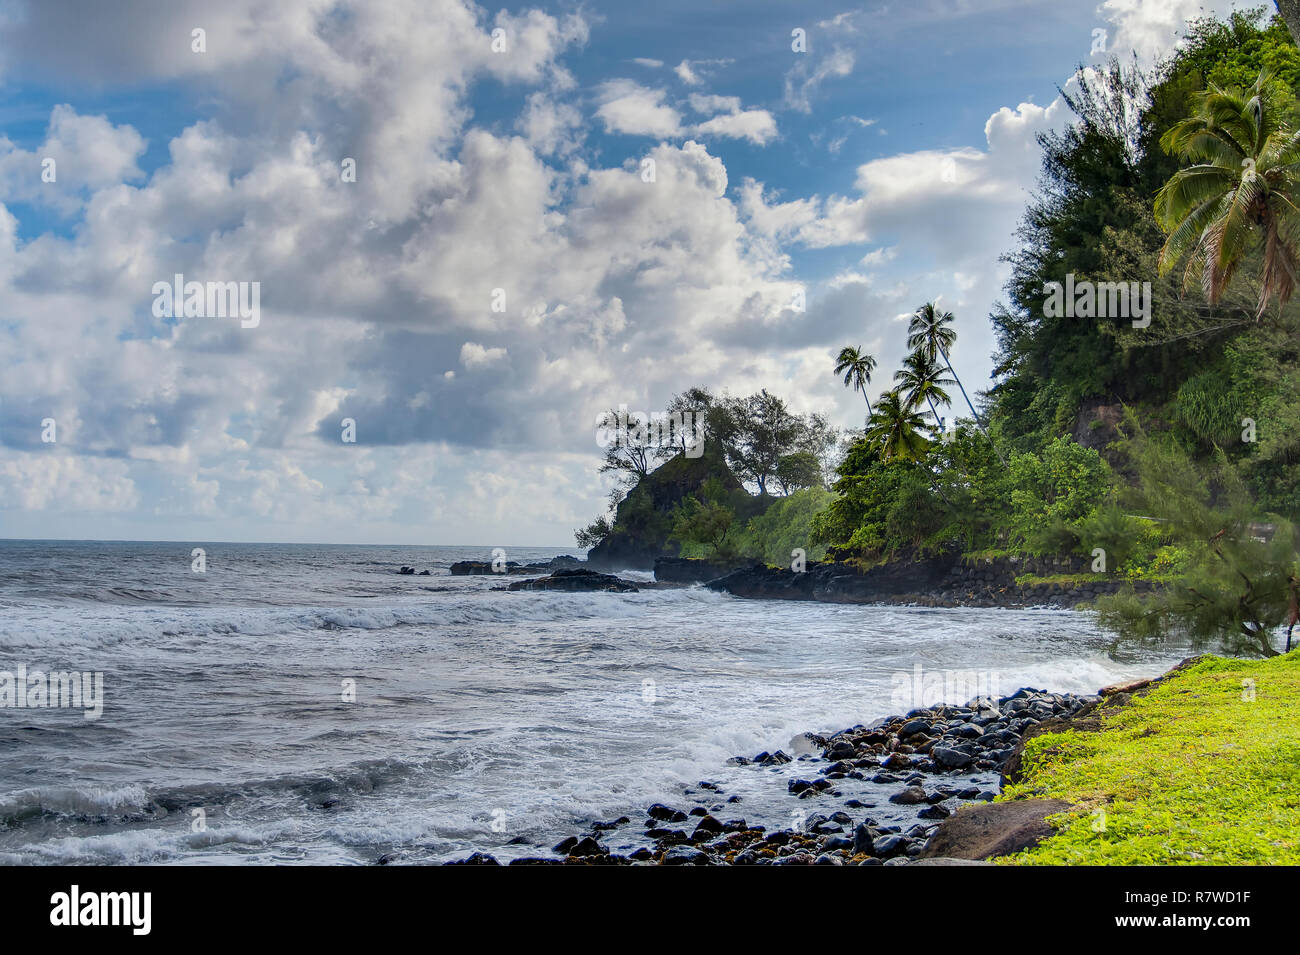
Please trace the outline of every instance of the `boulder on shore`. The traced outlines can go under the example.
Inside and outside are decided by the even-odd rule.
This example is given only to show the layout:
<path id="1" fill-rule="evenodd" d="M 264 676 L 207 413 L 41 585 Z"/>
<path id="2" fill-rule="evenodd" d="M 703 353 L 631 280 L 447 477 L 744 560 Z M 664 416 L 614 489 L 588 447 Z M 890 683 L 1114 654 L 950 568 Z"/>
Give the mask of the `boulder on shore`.
<path id="1" fill-rule="evenodd" d="M 923 858 L 942 857 L 973 860 L 982 860 L 1014 853 L 1034 846 L 1054 833 L 1053 828 L 1045 821 L 1046 817 L 1071 809 L 1071 803 L 1055 799 L 1026 799 L 963 808 L 942 822 L 919 856 Z"/>

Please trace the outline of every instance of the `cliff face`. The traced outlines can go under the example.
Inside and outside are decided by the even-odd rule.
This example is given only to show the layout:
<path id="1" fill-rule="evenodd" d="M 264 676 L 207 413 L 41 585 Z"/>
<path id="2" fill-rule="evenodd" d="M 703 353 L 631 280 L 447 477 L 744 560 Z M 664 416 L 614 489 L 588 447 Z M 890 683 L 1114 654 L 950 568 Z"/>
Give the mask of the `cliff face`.
<path id="1" fill-rule="evenodd" d="M 726 492 L 743 492 L 743 487 L 717 451 L 710 452 L 706 442 L 706 452 L 698 458 L 688 458 L 683 454 L 678 454 L 642 479 L 616 508 L 613 533 L 588 552 L 588 565 L 593 569 L 621 569 L 652 570 L 656 559 L 677 556 L 678 548 L 667 541 L 672 531 L 672 511 L 682 500 L 695 494 L 712 478 L 718 479 Z"/>

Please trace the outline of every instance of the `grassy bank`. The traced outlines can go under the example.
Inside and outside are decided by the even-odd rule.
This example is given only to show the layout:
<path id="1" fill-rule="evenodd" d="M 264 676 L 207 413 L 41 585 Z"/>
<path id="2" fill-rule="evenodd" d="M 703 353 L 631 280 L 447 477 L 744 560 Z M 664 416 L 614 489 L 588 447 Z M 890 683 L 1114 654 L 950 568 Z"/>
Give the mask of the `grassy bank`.
<path id="1" fill-rule="evenodd" d="M 1077 809 L 1050 819 L 1058 833 L 1036 847 L 1000 861 L 1023 864 L 1300 864 L 1300 651 L 1264 661 L 1209 657 L 1179 672 L 1125 705 L 1102 711 L 1099 731 L 1044 734 L 1026 744 L 1023 781 L 1007 787 L 1002 799 L 1039 795 L 1067 800 Z"/>

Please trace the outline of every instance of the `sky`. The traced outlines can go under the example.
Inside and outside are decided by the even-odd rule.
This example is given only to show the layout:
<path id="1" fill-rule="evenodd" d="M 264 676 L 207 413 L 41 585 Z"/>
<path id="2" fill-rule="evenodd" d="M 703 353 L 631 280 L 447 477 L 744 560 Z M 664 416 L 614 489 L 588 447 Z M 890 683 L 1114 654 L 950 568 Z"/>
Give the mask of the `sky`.
<path id="1" fill-rule="evenodd" d="M 1234 8 L 1228 0 L 912 0 L 902 2 L 673 0 L 481 6 L 459 0 L 0 0 L 0 537 L 39 538 L 573 546 L 572 534 L 606 509 L 595 421 L 606 407 L 653 412 L 693 384 L 741 396 L 765 388 L 846 428 L 862 427 L 865 405 L 832 374 L 833 355 L 850 343 L 878 357 L 873 397 L 905 356 L 906 315 L 928 300 L 954 312 L 959 339 L 951 359 L 968 390 L 989 388 L 994 342 L 987 316 L 1001 297 L 1015 230 L 1039 174 L 1037 134 L 1070 121 L 1059 92 L 1077 68 L 1136 53 L 1147 64 L 1172 50 L 1187 18 Z M 241 283 L 256 320 L 168 310 L 158 289 L 179 274 L 189 283 Z"/>

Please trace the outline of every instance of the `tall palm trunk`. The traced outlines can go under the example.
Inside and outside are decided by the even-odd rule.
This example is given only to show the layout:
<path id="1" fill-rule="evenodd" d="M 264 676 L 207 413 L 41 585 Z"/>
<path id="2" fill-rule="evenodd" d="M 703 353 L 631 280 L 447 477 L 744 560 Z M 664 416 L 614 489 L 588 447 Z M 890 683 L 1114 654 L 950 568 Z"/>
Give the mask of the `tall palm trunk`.
<path id="1" fill-rule="evenodd" d="M 1277 8 L 1294 39 L 1300 45 L 1300 0 L 1277 0 Z"/>
<path id="2" fill-rule="evenodd" d="M 934 418 L 936 430 L 942 431 L 942 422 L 939 416 L 938 416 L 936 407 L 931 396 L 927 393 L 925 396 L 933 418 Z"/>
<path id="3" fill-rule="evenodd" d="M 929 481 L 931 488 L 951 510 L 953 506 L 952 503 L 947 497 L 932 474 L 926 468 Z M 939 428 L 939 418 L 936 407 L 931 396 L 927 393 L 925 397 L 936 423 L 936 428 Z"/>
<path id="4" fill-rule="evenodd" d="M 944 359 L 947 370 L 956 382 L 978 426 L 990 444 L 1001 464 L 1005 467 L 1007 462 L 991 438 L 981 417 L 974 407 L 957 374 L 952 367 L 946 350 L 940 344 L 939 349 Z"/>

